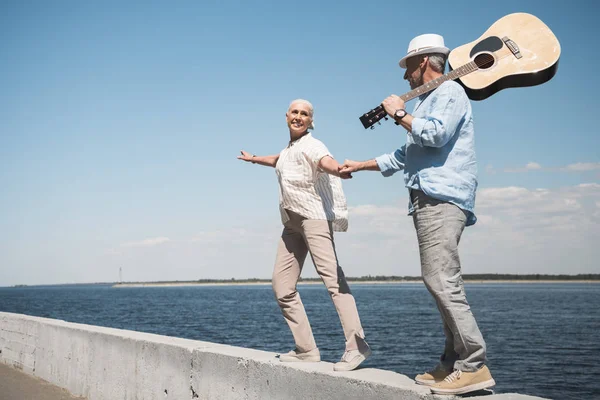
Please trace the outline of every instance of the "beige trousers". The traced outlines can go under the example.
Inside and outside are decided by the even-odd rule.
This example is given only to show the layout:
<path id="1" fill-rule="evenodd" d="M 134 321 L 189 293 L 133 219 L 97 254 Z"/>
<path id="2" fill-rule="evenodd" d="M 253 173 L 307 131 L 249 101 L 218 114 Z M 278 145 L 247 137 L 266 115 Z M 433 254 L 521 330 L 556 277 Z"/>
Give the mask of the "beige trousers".
<path id="1" fill-rule="evenodd" d="M 364 338 L 364 333 L 360 321 L 354 297 L 351 293 L 342 270 L 338 263 L 333 237 L 333 231 L 331 222 L 324 220 L 310 220 L 288 210 L 290 220 L 285 224 L 279 244 L 273 273 L 272 282 L 274 293 L 283 315 L 291 330 L 298 351 L 305 352 L 317 348 L 309 321 L 296 286 L 306 257 L 309 251 L 317 271 L 323 281 L 330 295 L 339 316 L 346 340 L 346 351 L 358 349 L 358 338 Z"/>

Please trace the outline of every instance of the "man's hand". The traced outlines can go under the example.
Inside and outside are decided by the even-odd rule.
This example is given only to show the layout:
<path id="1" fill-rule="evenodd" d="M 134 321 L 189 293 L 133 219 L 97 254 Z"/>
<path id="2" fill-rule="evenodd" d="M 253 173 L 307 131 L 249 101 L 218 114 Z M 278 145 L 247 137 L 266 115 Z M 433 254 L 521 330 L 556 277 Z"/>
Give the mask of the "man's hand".
<path id="1" fill-rule="evenodd" d="M 243 150 L 241 150 L 241 156 L 236 157 L 241 160 L 249 162 L 253 162 L 253 157 L 255 156 Z"/>
<path id="2" fill-rule="evenodd" d="M 394 118 L 394 115 L 397 109 L 405 109 L 405 103 L 399 96 L 395 95 L 390 95 L 392 96 L 387 97 L 382 103 L 386 112 L 390 117 Z"/>
<path id="3" fill-rule="evenodd" d="M 339 170 L 340 176 L 343 174 L 351 174 L 351 173 L 359 171 L 361 163 L 357 161 L 349 160 L 345 160 L 343 164 L 339 166 Z"/>

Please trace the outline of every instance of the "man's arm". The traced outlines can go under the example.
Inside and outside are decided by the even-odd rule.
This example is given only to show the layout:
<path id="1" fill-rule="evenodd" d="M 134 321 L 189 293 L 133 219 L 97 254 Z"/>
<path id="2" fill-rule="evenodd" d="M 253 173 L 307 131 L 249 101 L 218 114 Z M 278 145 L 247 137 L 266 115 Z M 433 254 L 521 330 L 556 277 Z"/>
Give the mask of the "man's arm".
<path id="1" fill-rule="evenodd" d="M 340 173 L 348 173 L 361 171 L 365 170 L 374 171 L 380 171 L 379 167 L 375 159 L 365 161 L 361 161 L 345 160 L 344 164 L 340 166 Z"/>
<path id="2" fill-rule="evenodd" d="M 270 167 L 275 167 L 278 161 L 279 155 L 259 156 L 253 155 L 247 152 L 242 150 L 241 152 L 241 156 L 238 156 L 237 158 L 244 161 L 262 165 Z"/>
<path id="3" fill-rule="evenodd" d="M 409 114 L 400 119 L 395 119 L 400 125 L 408 131 L 409 140 L 421 147 L 444 147 L 456 133 L 458 127 L 467 111 L 468 103 L 466 95 L 462 89 L 451 84 L 439 89 L 432 95 L 436 97 L 435 101 L 436 107 L 431 113 L 424 118 L 416 118 Z M 399 97 L 395 95 L 391 95 L 382 102 L 387 113 L 393 118 L 397 109 L 404 109 L 405 105 L 404 101 Z"/>
<path id="4" fill-rule="evenodd" d="M 422 147 L 443 147 L 454 137 L 463 118 L 467 113 L 468 101 L 465 94 L 460 92 L 462 88 L 455 87 L 454 85 L 449 85 L 439 90 L 433 94 L 437 97 L 435 100 L 436 107 L 431 113 L 424 118 L 414 118 L 411 122 L 411 128 L 408 135 L 411 141 Z"/>
<path id="5" fill-rule="evenodd" d="M 406 145 L 390 154 L 385 154 L 374 159 L 362 162 L 350 160 L 346 160 L 340 169 L 340 173 L 349 173 L 366 170 L 371 171 L 379 171 L 386 177 L 393 175 L 396 172 L 404 169 Z"/>

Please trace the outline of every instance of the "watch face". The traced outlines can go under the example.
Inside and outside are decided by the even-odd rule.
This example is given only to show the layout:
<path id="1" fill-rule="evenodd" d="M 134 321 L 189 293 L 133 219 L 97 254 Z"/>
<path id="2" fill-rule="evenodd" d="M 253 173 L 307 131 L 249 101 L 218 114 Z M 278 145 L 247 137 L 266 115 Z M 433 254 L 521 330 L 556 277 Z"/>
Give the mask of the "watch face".
<path id="1" fill-rule="evenodd" d="M 395 116 L 399 118 L 403 118 L 406 114 L 406 111 L 404 110 L 400 110 L 396 111 L 396 112 Z"/>

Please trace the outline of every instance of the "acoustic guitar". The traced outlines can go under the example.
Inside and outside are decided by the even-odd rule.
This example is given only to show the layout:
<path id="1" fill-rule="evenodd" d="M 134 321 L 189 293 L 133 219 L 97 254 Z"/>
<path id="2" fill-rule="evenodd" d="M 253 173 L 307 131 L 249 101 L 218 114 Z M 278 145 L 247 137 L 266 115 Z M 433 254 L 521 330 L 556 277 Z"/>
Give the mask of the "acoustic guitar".
<path id="1" fill-rule="evenodd" d="M 477 40 L 453 49 L 448 56 L 448 63 L 450 72 L 408 92 L 400 97 L 406 102 L 435 89 L 445 81 L 456 80 L 463 86 L 468 97 L 472 100 L 484 100 L 505 88 L 535 86 L 549 81 L 556 73 L 561 51 L 559 41 L 550 29 L 538 17 L 525 13 L 513 13 L 505 16 L 497 21 Z M 380 105 L 361 116 L 360 120 L 365 129 L 371 128 L 382 119 L 388 119 L 384 107 Z"/>

